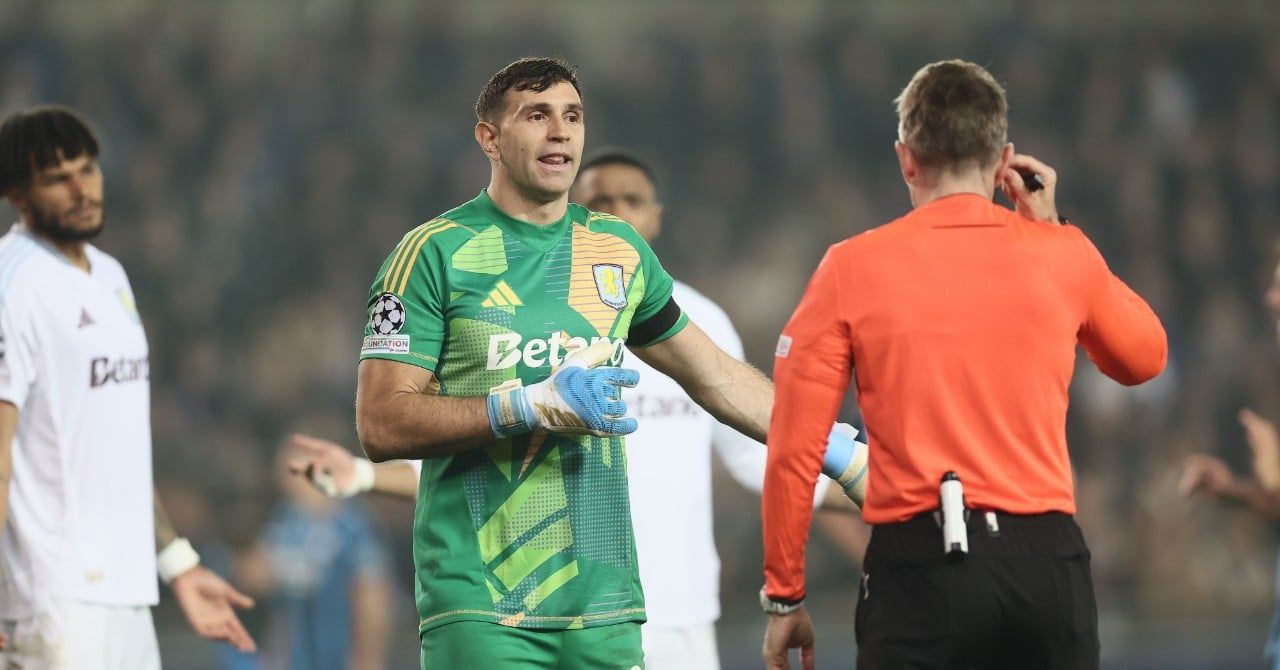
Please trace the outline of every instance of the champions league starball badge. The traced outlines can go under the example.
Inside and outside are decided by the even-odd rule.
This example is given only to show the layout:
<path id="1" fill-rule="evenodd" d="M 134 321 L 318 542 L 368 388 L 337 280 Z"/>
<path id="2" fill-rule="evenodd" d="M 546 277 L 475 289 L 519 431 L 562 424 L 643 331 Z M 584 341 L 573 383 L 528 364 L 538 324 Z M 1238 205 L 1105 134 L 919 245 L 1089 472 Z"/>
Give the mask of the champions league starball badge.
<path id="1" fill-rule="evenodd" d="M 373 334 L 384 335 L 395 334 L 401 330 L 405 323 L 406 314 L 404 306 L 400 299 L 392 293 L 384 293 L 376 299 L 371 312 L 371 326 Z"/>

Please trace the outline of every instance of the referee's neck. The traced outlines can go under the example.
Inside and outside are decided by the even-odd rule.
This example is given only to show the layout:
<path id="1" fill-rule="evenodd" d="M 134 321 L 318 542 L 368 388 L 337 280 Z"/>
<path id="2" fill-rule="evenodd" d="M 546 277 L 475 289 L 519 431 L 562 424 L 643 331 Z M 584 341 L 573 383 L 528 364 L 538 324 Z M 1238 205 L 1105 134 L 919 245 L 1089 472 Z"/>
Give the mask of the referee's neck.
<path id="1" fill-rule="evenodd" d="M 962 194 L 972 194 L 991 200 L 994 196 L 994 179 L 989 177 L 984 170 L 975 169 L 960 173 L 942 172 L 927 182 L 909 186 L 913 206 L 918 208 L 945 197 Z"/>

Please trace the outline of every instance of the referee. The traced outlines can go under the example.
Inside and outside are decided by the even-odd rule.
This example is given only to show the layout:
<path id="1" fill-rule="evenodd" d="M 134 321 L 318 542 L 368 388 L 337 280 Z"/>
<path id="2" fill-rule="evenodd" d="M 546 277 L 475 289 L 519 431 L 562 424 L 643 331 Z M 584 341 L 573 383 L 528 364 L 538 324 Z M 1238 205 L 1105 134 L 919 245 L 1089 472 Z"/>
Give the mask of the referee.
<path id="1" fill-rule="evenodd" d="M 813 668 L 813 626 L 803 607 L 805 554 L 813 483 L 822 465 L 827 434 L 855 367 L 857 392 L 869 436 L 870 471 L 863 516 L 873 528 L 857 605 L 858 668 L 867 670 L 997 668 L 1086 669 L 1099 667 L 1097 619 L 1087 547 L 1077 523 L 1064 426 L 1076 347 L 1081 344 L 1099 370 L 1125 385 L 1141 384 L 1162 372 L 1168 351 L 1164 330 L 1149 306 L 1110 271 L 1098 251 L 1079 229 L 1060 220 L 1054 201 L 1056 175 L 1049 166 L 1019 153 L 1007 141 L 1007 101 L 1002 87 L 979 65 L 955 60 L 931 64 L 918 71 L 898 98 L 899 136 L 895 149 L 914 209 L 900 219 L 830 247 L 779 342 L 775 364 L 776 387 L 763 505 L 766 586 L 761 601 L 770 616 L 763 651 L 768 668 L 788 668 L 787 648 L 800 647 L 804 668 Z M 965 523 L 959 533 L 968 551 L 944 551 L 939 482 L 953 472 L 964 490 L 945 521 Z M 1016 204 L 1016 213 L 991 202 L 998 187 Z"/>

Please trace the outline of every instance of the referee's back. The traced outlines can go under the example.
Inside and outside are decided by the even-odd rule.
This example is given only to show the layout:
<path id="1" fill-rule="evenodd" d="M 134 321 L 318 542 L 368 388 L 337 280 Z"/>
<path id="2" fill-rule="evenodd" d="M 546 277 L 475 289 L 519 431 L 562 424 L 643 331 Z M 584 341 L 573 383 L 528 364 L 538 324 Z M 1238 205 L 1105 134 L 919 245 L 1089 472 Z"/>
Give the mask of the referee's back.
<path id="1" fill-rule="evenodd" d="M 834 246 L 826 262 L 834 263 L 846 291 L 830 300 L 849 332 L 859 400 L 872 446 L 864 518 L 872 524 L 900 521 L 937 507 L 939 479 L 948 469 L 962 473 L 969 506 L 1020 514 L 1076 511 L 1064 427 L 1077 341 L 1103 373 L 1124 384 L 1138 384 L 1162 371 L 1167 353 L 1164 331 L 1151 308 L 1111 273 L 1093 244 L 1076 227 L 1029 220 L 978 195 L 962 194 L 936 199 L 893 222 Z"/>
<path id="2" fill-rule="evenodd" d="M 1095 670 L 1101 662 L 1089 550 L 1077 523 L 1065 433 L 1068 389 L 1079 344 L 1102 372 L 1124 384 L 1138 384 L 1160 374 L 1168 357 L 1165 332 L 1150 307 L 1110 271 L 1097 250 L 1075 226 L 1060 224 L 1055 201 L 1057 172 L 1031 156 L 1016 153 L 1007 136 L 1007 99 L 992 74 L 972 63 L 945 60 L 920 69 L 899 97 L 898 161 L 915 209 L 900 219 L 832 246 L 779 340 L 774 369 L 776 386 L 763 500 L 766 585 L 761 600 L 776 613 L 766 635 L 765 656 L 775 668 L 786 647 L 804 646 L 810 631 L 803 611 L 805 546 L 812 512 L 805 498 L 825 460 L 824 447 L 852 371 L 869 438 L 864 519 L 874 526 L 864 560 L 855 625 L 859 667 L 868 670 L 932 669 L 943 670 Z M 940 482 L 949 473 L 957 473 L 964 493 L 941 505 Z M 992 203 L 997 187 L 1013 200 L 1016 212 Z"/>

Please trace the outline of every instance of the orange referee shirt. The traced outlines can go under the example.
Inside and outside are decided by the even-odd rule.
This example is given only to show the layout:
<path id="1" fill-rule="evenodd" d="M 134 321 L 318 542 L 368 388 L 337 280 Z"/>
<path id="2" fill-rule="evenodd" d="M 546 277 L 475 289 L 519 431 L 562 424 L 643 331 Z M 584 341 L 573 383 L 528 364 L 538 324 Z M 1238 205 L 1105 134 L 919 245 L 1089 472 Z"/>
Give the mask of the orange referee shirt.
<path id="1" fill-rule="evenodd" d="M 770 429 L 763 506 L 767 592 L 775 598 L 803 598 L 805 549 L 812 512 L 812 489 L 820 471 L 828 432 L 854 372 L 869 445 L 869 473 L 863 516 L 870 525 L 897 522 L 938 507 L 940 477 L 950 469 L 960 474 L 969 507 L 1020 514 L 1076 511 L 1065 433 L 1068 392 L 1078 342 L 1101 371 L 1124 385 L 1136 385 L 1159 375 L 1166 363 L 1167 341 L 1159 320 L 1147 304 L 1111 272 L 1095 247 L 1076 226 L 1033 222 L 976 194 L 957 194 L 932 201 L 897 220 L 832 246 L 822 261 L 778 343 L 775 362 L 776 393 Z"/>

